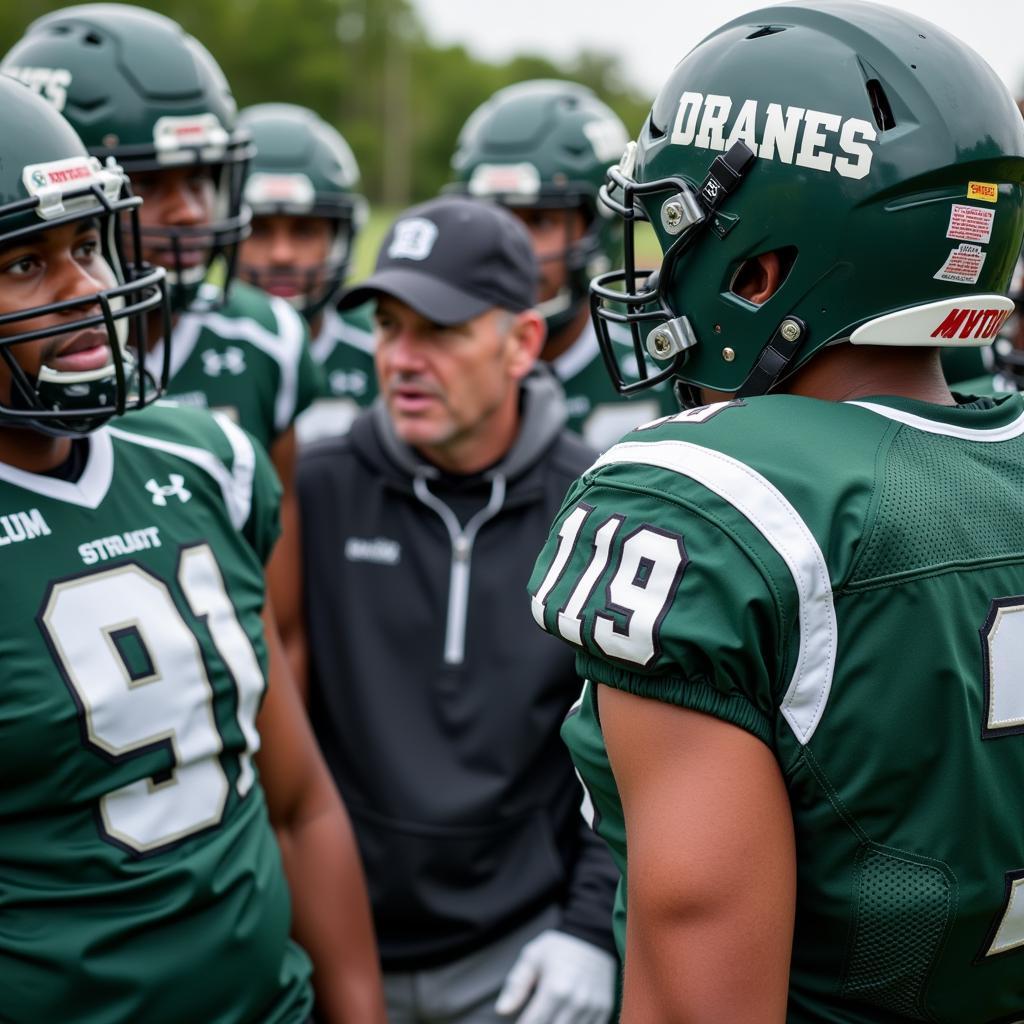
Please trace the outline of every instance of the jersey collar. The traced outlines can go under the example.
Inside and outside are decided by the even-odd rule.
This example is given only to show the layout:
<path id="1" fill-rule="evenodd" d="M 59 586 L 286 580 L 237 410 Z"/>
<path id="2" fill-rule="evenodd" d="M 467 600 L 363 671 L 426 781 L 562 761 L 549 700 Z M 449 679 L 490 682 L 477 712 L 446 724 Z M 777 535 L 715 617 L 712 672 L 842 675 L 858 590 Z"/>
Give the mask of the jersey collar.
<path id="1" fill-rule="evenodd" d="M 89 449 L 85 466 L 78 480 L 72 482 L 41 474 L 31 473 L 21 469 L 0 463 L 0 479 L 20 488 L 49 498 L 88 509 L 96 509 L 107 495 L 113 476 L 113 448 L 111 438 L 107 428 L 103 427 L 89 434 L 88 439 Z"/>
<path id="2" fill-rule="evenodd" d="M 945 406 L 892 396 L 873 396 L 847 403 L 921 431 L 983 442 L 995 442 L 1010 439 L 1024 434 L 1024 397 L 1018 393 L 995 397 L 990 408 L 979 407 L 974 403 L 952 406 Z"/>

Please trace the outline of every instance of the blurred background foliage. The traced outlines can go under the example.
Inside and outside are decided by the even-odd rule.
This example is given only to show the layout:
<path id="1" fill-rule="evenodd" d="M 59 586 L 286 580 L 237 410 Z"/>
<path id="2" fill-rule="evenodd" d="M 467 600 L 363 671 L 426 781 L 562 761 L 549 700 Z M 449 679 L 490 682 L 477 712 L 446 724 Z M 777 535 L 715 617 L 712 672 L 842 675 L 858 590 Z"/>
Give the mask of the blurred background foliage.
<path id="1" fill-rule="evenodd" d="M 460 46 L 434 46 L 411 0 L 146 0 L 141 4 L 175 19 L 207 46 L 223 67 L 240 107 L 264 101 L 288 101 L 311 107 L 340 130 L 354 150 L 362 172 L 363 189 L 371 202 L 392 210 L 433 195 L 449 179 L 449 161 L 458 131 L 471 111 L 499 87 L 526 79 L 541 77 L 570 78 L 588 85 L 618 113 L 631 133 L 638 131 L 651 100 L 627 84 L 615 56 L 584 51 L 564 67 L 540 56 L 522 55 L 502 64 L 489 64 L 474 57 Z M 53 0 L 1 0 L 0 5 L 0 45 L 5 53 L 34 18 L 69 4 Z"/>

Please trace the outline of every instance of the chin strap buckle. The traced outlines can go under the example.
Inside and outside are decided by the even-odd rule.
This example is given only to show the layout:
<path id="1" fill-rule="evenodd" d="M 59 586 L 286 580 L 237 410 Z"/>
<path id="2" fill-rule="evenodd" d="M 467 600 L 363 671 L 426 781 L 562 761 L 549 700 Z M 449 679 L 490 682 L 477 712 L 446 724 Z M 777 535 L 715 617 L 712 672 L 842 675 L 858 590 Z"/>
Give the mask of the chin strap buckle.
<path id="1" fill-rule="evenodd" d="M 766 394 L 785 376 L 800 350 L 808 332 L 806 323 L 800 318 L 790 315 L 782 321 L 760 354 L 757 362 L 744 382 L 734 395 L 738 398 L 742 398 Z"/>
<path id="2" fill-rule="evenodd" d="M 726 153 L 715 158 L 699 191 L 701 201 L 711 211 L 716 210 L 726 197 L 737 189 L 756 158 L 755 154 L 743 141 L 736 141 Z"/>

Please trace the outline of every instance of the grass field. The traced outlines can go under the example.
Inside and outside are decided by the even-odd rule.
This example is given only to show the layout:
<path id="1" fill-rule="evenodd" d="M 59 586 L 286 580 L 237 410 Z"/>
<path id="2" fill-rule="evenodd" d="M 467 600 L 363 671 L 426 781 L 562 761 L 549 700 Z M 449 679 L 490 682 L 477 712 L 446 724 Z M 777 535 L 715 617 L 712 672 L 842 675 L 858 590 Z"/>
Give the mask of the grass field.
<path id="1" fill-rule="evenodd" d="M 369 219 L 357 242 L 351 280 L 357 282 L 371 273 L 380 244 L 390 224 L 401 211 L 395 208 L 383 207 L 374 207 L 371 212 Z M 651 229 L 641 224 L 637 234 L 637 249 L 640 265 L 644 267 L 655 267 L 660 261 L 660 254 L 656 240 Z"/>

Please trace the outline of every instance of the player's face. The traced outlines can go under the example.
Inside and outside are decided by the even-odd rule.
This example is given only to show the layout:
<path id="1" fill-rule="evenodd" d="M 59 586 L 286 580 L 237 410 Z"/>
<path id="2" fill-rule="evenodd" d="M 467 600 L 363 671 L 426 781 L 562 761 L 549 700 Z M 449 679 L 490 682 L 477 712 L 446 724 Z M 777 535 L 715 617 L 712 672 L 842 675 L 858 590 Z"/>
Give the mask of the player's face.
<path id="1" fill-rule="evenodd" d="M 581 210 L 574 208 L 529 208 L 509 207 L 511 211 L 521 220 L 528 230 L 540 268 L 539 302 L 543 303 L 555 297 L 567 285 L 568 273 L 565 261 L 566 253 L 570 245 L 582 238 L 586 230 L 586 221 Z"/>
<path id="2" fill-rule="evenodd" d="M 520 353 L 510 328 L 511 315 L 495 309 L 463 324 L 448 327 L 435 324 L 393 298 L 381 296 L 375 316 L 375 362 L 380 389 L 399 437 L 447 469 L 453 454 L 472 446 L 474 440 L 483 440 L 517 399 Z"/>
<path id="3" fill-rule="evenodd" d="M 273 215 L 253 217 L 251 235 L 240 248 L 241 276 L 247 277 L 270 293 L 288 299 L 315 292 L 324 285 L 322 269 L 328 258 L 334 239 L 334 225 L 329 218 Z"/>
<path id="4" fill-rule="evenodd" d="M 0 251 L 0 315 L 26 310 L 53 303 L 81 298 L 113 286 L 115 282 L 114 274 L 102 255 L 98 228 L 91 222 L 65 225 L 40 232 Z M 95 370 L 106 366 L 112 359 L 107 331 L 101 326 L 51 336 L 11 346 L 10 350 L 21 369 L 34 380 L 44 364 L 54 370 L 69 373 Z M 99 309 L 97 302 L 93 307 L 81 306 L 0 326 L 0 338 L 77 321 Z M 10 371 L 5 361 L 0 358 L 0 395 L 6 403 L 11 395 Z"/>
<path id="5" fill-rule="evenodd" d="M 144 201 L 139 211 L 139 222 L 144 231 L 148 228 L 204 228 L 212 222 L 216 195 L 214 173 L 211 168 L 192 166 L 134 173 L 131 177 L 132 188 Z M 143 258 L 146 262 L 172 270 L 177 270 L 173 248 L 151 235 L 143 239 Z M 180 248 L 180 267 L 187 270 L 208 262 L 210 253 L 204 248 L 182 244 Z"/>

